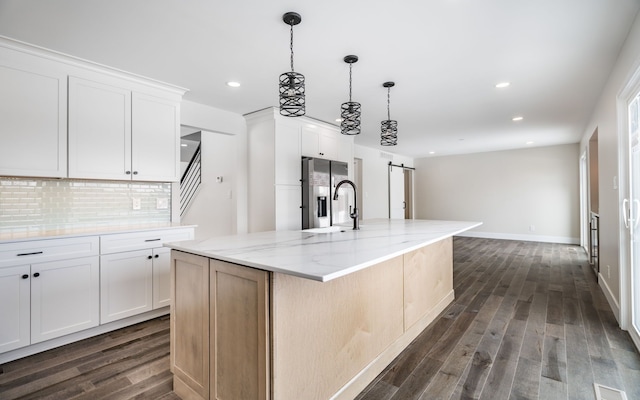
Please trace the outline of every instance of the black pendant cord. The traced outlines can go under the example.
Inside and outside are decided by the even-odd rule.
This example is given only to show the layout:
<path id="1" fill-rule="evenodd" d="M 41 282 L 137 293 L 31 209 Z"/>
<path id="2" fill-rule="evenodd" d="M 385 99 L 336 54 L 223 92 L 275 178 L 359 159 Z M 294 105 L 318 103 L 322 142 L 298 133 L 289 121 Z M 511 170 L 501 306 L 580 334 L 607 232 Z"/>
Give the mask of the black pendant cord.
<path id="1" fill-rule="evenodd" d="M 388 99 L 387 103 L 388 102 L 387 106 L 388 112 L 388 120 L 391 120 L 390 115 L 390 87 L 386 88 L 388 89 Z"/>
<path id="2" fill-rule="evenodd" d="M 351 62 L 349 65 L 349 102 L 352 102 L 352 68 L 353 64 Z"/>
<path id="3" fill-rule="evenodd" d="M 290 54 L 291 71 L 294 72 L 294 60 L 293 41 L 293 24 L 290 24 L 290 50 L 291 56 Z"/>

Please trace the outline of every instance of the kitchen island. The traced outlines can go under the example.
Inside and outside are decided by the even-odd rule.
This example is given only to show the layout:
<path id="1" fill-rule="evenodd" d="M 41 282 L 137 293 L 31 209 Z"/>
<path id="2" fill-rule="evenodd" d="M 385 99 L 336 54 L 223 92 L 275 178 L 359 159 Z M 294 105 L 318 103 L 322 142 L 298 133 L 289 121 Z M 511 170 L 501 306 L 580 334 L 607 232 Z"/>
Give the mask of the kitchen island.
<path id="1" fill-rule="evenodd" d="M 363 221 L 359 232 L 344 226 L 328 233 L 313 231 L 285 231 L 256 233 L 169 244 L 172 249 L 171 368 L 174 375 L 174 391 L 184 399 L 352 399 L 391 362 L 453 299 L 452 252 L 452 236 L 481 225 L 474 222 L 408 220 L 384 220 Z"/>

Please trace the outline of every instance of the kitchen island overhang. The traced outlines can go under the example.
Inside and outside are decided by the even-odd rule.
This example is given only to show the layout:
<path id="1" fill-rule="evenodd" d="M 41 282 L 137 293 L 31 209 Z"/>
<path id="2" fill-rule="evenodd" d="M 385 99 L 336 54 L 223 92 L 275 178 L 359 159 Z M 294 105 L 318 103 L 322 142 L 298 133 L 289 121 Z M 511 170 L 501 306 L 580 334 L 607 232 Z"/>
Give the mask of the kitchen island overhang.
<path id="1" fill-rule="evenodd" d="M 362 221 L 360 230 L 355 231 L 346 225 L 338 232 L 320 233 L 305 231 L 272 231 L 219 237 L 165 244 L 173 249 L 272 272 L 277 272 L 323 282 L 338 278 L 455 235 L 480 226 L 482 222 L 424 220 L 398 220 L 377 219 Z"/>
<path id="2" fill-rule="evenodd" d="M 372 380 L 430 323 L 453 301 L 452 237 L 481 224 L 472 222 L 401 220 L 373 220 L 362 222 L 362 230 L 329 233 L 291 232 L 267 232 L 172 244 L 172 300 L 171 358 L 175 392 L 183 398 L 342 399 L 353 398 Z"/>

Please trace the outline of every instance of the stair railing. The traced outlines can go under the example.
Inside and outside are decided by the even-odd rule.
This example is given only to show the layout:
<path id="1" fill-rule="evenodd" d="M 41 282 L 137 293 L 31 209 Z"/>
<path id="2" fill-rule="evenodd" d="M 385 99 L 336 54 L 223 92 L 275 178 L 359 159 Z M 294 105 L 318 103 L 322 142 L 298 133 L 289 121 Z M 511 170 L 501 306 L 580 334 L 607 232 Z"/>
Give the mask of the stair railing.
<path id="1" fill-rule="evenodd" d="M 200 143 L 180 180 L 180 215 L 183 216 L 194 198 L 201 183 L 201 145 Z"/>

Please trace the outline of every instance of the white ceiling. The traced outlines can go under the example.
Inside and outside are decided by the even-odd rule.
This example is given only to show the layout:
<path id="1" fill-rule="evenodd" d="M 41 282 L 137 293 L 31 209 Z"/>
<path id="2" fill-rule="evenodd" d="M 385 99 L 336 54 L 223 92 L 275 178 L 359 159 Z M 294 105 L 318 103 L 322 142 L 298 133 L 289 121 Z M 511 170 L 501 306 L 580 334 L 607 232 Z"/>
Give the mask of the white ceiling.
<path id="1" fill-rule="evenodd" d="M 283 12 L 296 11 L 302 15 L 302 23 L 294 28 L 295 69 L 307 78 L 307 116 L 335 123 L 341 103 L 348 100 L 348 66 L 342 60 L 345 55 L 356 54 L 361 60 L 353 66 L 353 100 L 362 103 L 363 133 L 356 138 L 356 143 L 414 157 L 475 152 L 526 147 L 526 141 L 538 146 L 578 142 L 640 5 L 640 0 L 300 0 L 51 0 L 0 0 L 0 34 L 190 89 L 185 99 L 242 114 L 278 104 L 278 75 L 289 70 L 289 27 L 281 20 Z M 386 92 L 381 83 L 390 80 L 397 82 L 391 93 L 391 116 L 399 124 L 399 145 L 392 148 L 379 146 L 379 124 L 386 116 Z M 235 90 L 224 84 L 233 79 L 243 84 Z M 496 82 L 511 81 L 508 89 L 495 89 Z M 525 118 L 520 123 L 510 120 L 519 114 Z"/>

